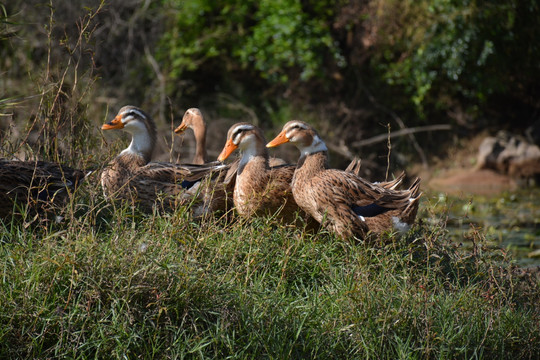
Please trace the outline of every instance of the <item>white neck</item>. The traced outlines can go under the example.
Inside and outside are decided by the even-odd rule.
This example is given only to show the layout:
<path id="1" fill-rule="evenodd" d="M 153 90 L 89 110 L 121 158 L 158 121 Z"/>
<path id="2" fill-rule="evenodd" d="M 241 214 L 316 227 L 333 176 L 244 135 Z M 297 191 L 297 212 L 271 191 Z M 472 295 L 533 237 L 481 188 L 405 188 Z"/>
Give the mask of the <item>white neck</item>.
<path id="1" fill-rule="evenodd" d="M 239 168 L 243 168 L 250 160 L 257 156 L 258 156 L 257 150 L 252 146 L 248 146 L 246 149 L 242 150 L 242 156 L 240 160 L 239 167 Z"/>
<path id="2" fill-rule="evenodd" d="M 132 136 L 132 140 L 128 148 L 122 151 L 122 153 L 131 153 L 143 156 L 148 158 L 151 157 L 153 148 L 152 140 L 146 129 L 143 124 L 144 128 L 136 127 L 130 128 L 129 131 Z"/>
<path id="3" fill-rule="evenodd" d="M 324 151 L 328 151 L 328 150 L 324 142 L 318 137 L 320 136 L 315 135 L 311 144 L 311 145 L 308 146 L 301 149 L 300 150 L 301 154 L 304 156 Z"/>

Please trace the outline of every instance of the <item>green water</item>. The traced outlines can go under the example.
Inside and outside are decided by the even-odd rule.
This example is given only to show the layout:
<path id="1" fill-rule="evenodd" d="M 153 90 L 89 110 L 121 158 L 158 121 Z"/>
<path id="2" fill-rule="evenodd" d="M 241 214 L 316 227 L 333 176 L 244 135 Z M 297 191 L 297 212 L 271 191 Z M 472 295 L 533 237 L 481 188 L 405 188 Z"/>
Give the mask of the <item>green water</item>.
<path id="1" fill-rule="evenodd" d="M 474 248 L 472 239 L 482 238 L 482 245 L 489 248 L 503 249 L 502 253 L 508 253 L 518 265 L 523 267 L 540 266 L 540 189 L 525 189 L 515 192 L 511 192 L 490 196 L 467 195 L 455 196 L 433 192 L 424 194 L 424 198 L 420 215 L 426 221 L 440 224 L 445 223 L 451 240 L 462 245 L 465 250 Z"/>

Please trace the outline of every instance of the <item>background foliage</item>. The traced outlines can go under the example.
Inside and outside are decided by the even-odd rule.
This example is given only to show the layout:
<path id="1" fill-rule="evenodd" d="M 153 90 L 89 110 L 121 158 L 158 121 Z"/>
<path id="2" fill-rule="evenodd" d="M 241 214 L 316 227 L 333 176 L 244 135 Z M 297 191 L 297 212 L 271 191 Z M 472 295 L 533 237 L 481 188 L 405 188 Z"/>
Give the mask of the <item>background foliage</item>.
<path id="1" fill-rule="evenodd" d="M 511 126 L 521 131 L 538 121 L 540 98 L 539 26 L 539 1 L 364 0 L 342 1 L 311 0 L 247 1 L 171 0 L 90 0 L 79 2 L 16 0 L 2 5 L 0 99 L 17 99 L 47 93 L 83 94 L 76 106 L 82 112 L 89 111 L 90 123 L 101 123 L 110 106 L 115 110 L 127 103 L 140 105 L 157 118 L 162 128 L 189 107 L 199 106 L 212 118 L 253 121 L 264 127 L 275 127 L 293 117 L 313 122 L 326 134 L 332 150 L 346 156 L 361 153 L 368 169 L 387 151 L 384 142 L 367 150 L 358 145 L 359 140 L 397 128 L 437 123 L 452 123 L 457 137 L 486 128 L 492 131 Z M 419 148 L 440 150 L 440 144 L 452 144 L 454 138 L 446 132 L 416 134 L 417 147 L 411 146 L 410 138 L 396 139 L 393 145 L 395 167 L 417 160 Z M 39 114 L 34 103 L 10 109 L 8 121 L 23 132 Z M 81 28 L 82 20 L 97 9 L 85 28 Z"/>

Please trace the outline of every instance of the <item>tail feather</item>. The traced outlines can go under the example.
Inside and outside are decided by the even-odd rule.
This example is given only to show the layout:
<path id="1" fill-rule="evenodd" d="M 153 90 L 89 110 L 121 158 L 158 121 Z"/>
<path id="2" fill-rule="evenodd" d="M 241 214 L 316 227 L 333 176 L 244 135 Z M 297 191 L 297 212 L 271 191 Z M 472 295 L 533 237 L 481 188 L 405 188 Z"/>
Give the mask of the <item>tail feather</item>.
<path id="1" fill-rule="evenodd" d="M 401 184 L 401 183 L 405 177 L 405 173 L 403 171 L 401 174 L 397 176 L 394 180 L 384 182 L 376 183 L 377 184 L 382 187 L 386 189 L 392 190 L 396 190 L 397 186 Z"/>
<path id="2" fill-rule="evenodd" d="M 420 178 L 417 178 L 408 190 L 411 195 L 409 199 L 409 204 L 404 210 L 401 217 L 401 221 L 410 224 L 414 223 L 417 213 L 419 205 L 419 200 L 422 195 L 420 191 Z"/>
<path id="3" fill-rule="evenodd" d="M 411 197 L 416 198 L 420 196 L 421 196 L 422 193 L 420 191 L 420 184 L 421 180 L 420 178 L 416 178 L 412 185 L 410 186 L 408 190 L 411 192 Z"/>
<path id="4" fill-rule="evenodd" d="M 357 176 L 360 176 L 361 160 L 362 159 L 358 157 L 354 157 L 352 161 L 350 163 L 345 170 L 345 171 L 353 174 Z"/>

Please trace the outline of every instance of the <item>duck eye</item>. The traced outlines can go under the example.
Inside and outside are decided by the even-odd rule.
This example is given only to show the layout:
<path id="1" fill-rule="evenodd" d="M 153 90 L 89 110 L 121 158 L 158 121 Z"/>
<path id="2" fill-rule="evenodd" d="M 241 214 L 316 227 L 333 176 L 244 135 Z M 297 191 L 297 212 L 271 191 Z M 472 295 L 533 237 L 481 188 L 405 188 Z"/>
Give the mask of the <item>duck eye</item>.
<path id="1" fill-rule="evenodd" d="M 124 116 L 125 118 L 129 117 L 135 119 L 139 119 L 146 120 L 146 116 L 140 111 L 139 111 L 136 109 L 130 109 Z"/>

